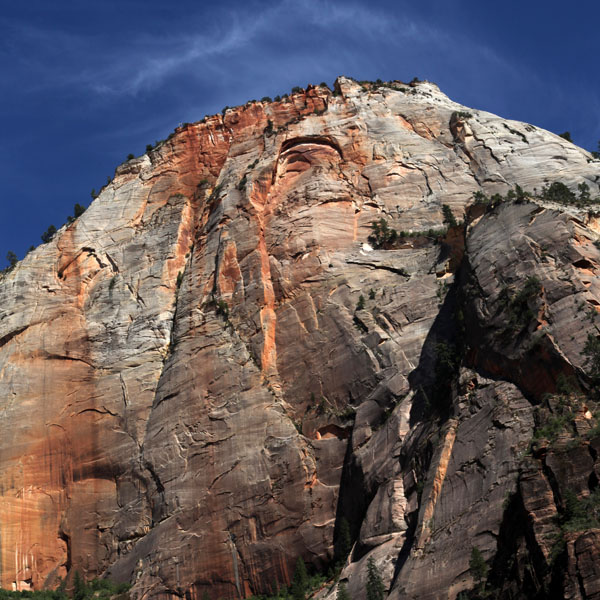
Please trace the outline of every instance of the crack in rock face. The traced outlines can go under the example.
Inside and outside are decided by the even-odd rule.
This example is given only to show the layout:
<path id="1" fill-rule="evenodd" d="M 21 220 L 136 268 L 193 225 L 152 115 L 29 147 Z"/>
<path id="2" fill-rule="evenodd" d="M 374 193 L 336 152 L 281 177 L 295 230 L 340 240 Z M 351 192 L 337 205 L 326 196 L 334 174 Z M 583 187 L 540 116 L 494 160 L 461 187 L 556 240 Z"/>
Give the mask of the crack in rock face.
<path id="1" fill-rule="evenodd" d="M 600 581 L 595 564 L 599 549 L 597 529 L 568 534 L 559 561 L 547 536 L 560 534 L 569 488 L 579 503 L 593 497 L 599 477 L 596 407 L 582 352 L 600 305 L 598 222 L 586 207 L 559 204 L 540 197 L 541 189 L 558 178 L 573 191 L 585 180 L 592 198 L 599 195 L 600 163 L 572 144 L 548 132 L 455 104 L 429 82 L 366 84 L 339 77 L 335 92 L 313 86 L 275 103 L 251 103 L 182 127 L 144 156 L 125 162 L 86 212 L 0 278 L 0 585 L 10 589 L 53 588 L 61 578 L 105 576 L 132 583 L 131 597 L 234 598 L 273 593 L 290 582 L 299 556 L 319 572 L 342 560 L 341 578 L 354 598 L 363 596 L 369 564 L 376 564 L 389 597 L 422 599 L 474 594 L 478 584 L 468 562 L 475 547 L 490 567 L 488 585 L 510 596 L 519 586 L 534 595 L 559 580 L 567 598 L 592 598 Z M 559 376 L 576 382 L 571 402 L 579 402 L 568 448 L 530 442 L 568 403 L 558 403 Z M 475 192 L 488 198 L 498 194 L 508 199 L 473 206 Z M 517 184 L 528 193 L 513 203 L 509 192 Z M 444 228 L 449 211 L 460 223 Z"/>

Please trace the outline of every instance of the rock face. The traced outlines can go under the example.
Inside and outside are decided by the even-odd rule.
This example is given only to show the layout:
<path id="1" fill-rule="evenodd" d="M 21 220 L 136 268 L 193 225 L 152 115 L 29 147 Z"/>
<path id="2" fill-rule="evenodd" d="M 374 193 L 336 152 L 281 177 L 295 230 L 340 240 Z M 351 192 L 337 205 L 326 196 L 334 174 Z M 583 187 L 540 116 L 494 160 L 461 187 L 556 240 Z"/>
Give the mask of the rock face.
<path id="1" fill-rule="evenodd" d="M 517 184 L 530 193 L 558 180 L 574 190 L 584 182 L 597 197 L 600 162 L 562 138 L 528 125 L 461 107 L 428 82 L 377 87 L 339 78 L 334 92 L 313 87 L 280 102 L 250 104 L 181 128 L 147 155 L 124 163 L 87 212 L 0 279 L 0 582 L 4 588 L 39 589 L 75 572 L 130 581 L 134 597 L 172 596 L 230 598 L 273 592 L 289 582 L 298 556 L 320 570 L 331 564 L 342 517 L 349 521 L 354 546 L 342 573 L 352 597 L 363 598 L 367 559 L 376 560 L 391 598 L 453 598 L 476 587 L 469 565 L 471 548 L 479 548 L 491 568 L 487 583 L 502 597 L 544 597 L 552 588 L 569 598 L 600 598 L 600 531 L 589 526 L 563 534 L 557 522 L 569 503 L 593 498 L 600 474 L 595 416 L 587 405 L 583 349 L 600 307 L 598 219 L 586 209 L 527 199 L 471 210 L 474 193 L 505 194 Z M 557 392 L 560 375 L 577 380 L 575 427 L 560 444 L 530 440 L 558 410 L 544 395 Z M 373 221 L 383 218 L 395 229 L 414 232 L 378 248 L 367 242 Z M 450 229 L 441 243 L 425 230 L 442 227 L 442 204 L 467 223 Z"/>

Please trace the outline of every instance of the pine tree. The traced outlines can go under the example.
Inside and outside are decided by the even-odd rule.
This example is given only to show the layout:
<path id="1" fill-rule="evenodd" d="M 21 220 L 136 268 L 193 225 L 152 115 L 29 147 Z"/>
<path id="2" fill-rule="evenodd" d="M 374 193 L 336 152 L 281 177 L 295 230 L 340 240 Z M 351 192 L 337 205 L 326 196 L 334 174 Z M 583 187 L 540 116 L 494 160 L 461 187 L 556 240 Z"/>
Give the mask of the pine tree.
<path id="1" fill-rule="evenodd" d="M 344 516 L 340 518 L 335 547 L 335 555 L 336 561 L 345 561 L 349 554 L 352 548 L 352 543 L 350 529 L 348 521 Z"/>
<path id="2" fill-rule="evenodd" d="M 367 600 L 384 600 L 385 596 L 385 588 L 379 571 L 372 557 L 367 560 L 367 571 L 368 569 L 366 588 L 366 594 Z"/>
<path id="3" fill-rule="evenodd" d="M 50 225 L 44 234 L 42 234 L 41 238 L 43 243 L 47 243 L 51 241 L 57 231 L 55 226 L 54 225 Z"/>
<path id="4" fill-rule="evenodd" d="M 338 586 L 336 600 L 351 600 L 351 598 L 347 590 L 346 585 L 345 583 L 340 583 Z"/>
<path id="5" fill-rule="evenodd" d="M 481 552 L 475 547 L 473 547 L 471 553 L 469 564 L 469 568 L 472 576 L 479 588 L 483 590 L 488 571 L 488 566 Z"/>
<path id="6" fill-rule="evenodd" d="M 453 227 L 457 226 L 457 222 L 451 209 L 448 204 L 443 204 L 442 207 L 443 218 L 443 222 L 447 224 L 448 226 Z"/>
<path id="7" fill-rule="evenodd" d="M 305 564 L 301 556 L 297 561 L 290 589 L 291 594 L 294 600 L 305 600 L 308 583 L 308 576 Z"/>
<path id="8" fill-rule="evenodd" d="M 74 584 L 73 593 L 73 600 L 84 600 L 86 596 L 86 585 L 84 579 L 80 575 L 78 571 L 75 570 L 73 586 Z"/>
<path id="9" fill-rule="evenodd" d="M 17 263 L 18 262 L 18 258 L 16 254 L 12 251 L 8 251 L 6 258 L 9 264 L 9 268 L 13 268 Z"/>

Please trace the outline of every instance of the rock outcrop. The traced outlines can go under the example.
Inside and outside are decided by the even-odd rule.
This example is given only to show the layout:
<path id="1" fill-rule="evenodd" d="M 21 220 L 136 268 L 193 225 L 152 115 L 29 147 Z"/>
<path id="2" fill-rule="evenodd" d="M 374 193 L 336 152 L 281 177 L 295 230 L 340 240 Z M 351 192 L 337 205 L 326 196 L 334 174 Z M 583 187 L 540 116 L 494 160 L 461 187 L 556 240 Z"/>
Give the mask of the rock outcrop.
<path id="1" fill-rule="evenodd" d="M 0 585 L 14 590 L 50 587 L 74 572 L 132 582 L 134 597 L 172 596 L 230 598 L 272 592 L 289 582 L 298 556 L 318 570 L 331 565 L 342 518 L 349 522 L 354 547 L 341 573 L 353 598 L 362 598 L 368 558 L 376 560 L 391 598 L 449 598 L 477 592 L 469 564 L 471 548 L 478 548 L 490 566 L 488 585 L 500 597 L 546 597 L 552 588 L 567 598 L 600 598 L 600 529 L 574 522 L 570 510 L 594 499 L 598 483 L 600 438 L 583 350 L 589 333 L 596 337 L 600 297 L 599 221 L 590 208 L 552 203 L 541 191 L 557 181 L 582 194 L 599 194 L 600 162 L 566 140 L 538 128 L 457 105 L 429 82 L 376 86 L 339 77 L 335 92 L 316 86 L 274 103 L 251 103 L 181 128 L 151 151 L 118 167 L 114 178 L 84 214 L 30 254 L 0 281 Z M 472 207 L 475 193 L 506 195 L 516 184 L 528 194 Z M 380 219 L 402 235 L 372 242 L 372 223 Z M 444 204 L 464 222 L 440 234 Z M 560 417 L 561 436 L 549 438 L 543 423 Z M 564 380 L 574 382 L 570 393 L 560 388 Z"/>

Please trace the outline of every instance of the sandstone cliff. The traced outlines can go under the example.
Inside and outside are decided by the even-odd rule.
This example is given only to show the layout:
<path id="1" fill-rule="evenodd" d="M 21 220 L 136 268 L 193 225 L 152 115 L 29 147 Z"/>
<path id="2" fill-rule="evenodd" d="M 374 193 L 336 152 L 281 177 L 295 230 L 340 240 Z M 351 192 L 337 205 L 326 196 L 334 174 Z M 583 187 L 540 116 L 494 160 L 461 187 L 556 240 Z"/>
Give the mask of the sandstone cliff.
<path id="1" fill-rule="evenodd" d="M 316 86 L 275 103 L 251 103 L 181 128 L 147 154 L 123 164 L 89 209 L 1 278 L 0 289 L 0 585 L 7 588 L 40 589 L 75 571 L 133 582 L 134 597 L 172 596 L 230 598 L 270 592 L 289 582 L 298 555 L 319 570 L 331 564 L 342 517 L 349 522 L 354 546 L 341 575 L 353 597 L 362 598 L 368 558 L 376 559 L 391 598 L 451 598 L 477 587 L 468 563 L 472 547 L 478 548 L 490 566 L 489 587 L 508 597 L 600 598 L 600 530 L 586 525 L 565 530 L 569 510 L 593 499 L 600 472 L 598 422 L 582 353 L 588 334 L 598 334 L 600 227 L 590 208 L 554 203 L 542 190 L 558 180 L 580 195 L 599 196 L 600 162 L 557 135 L 453 103 L 432 83 L 365 85 L 340 77 L 334 93 Z M 475 193 L 506 195 L 517 184 L 528 194 L 511 201 L 472 206 Z M 373 221 L 383 218 L 393 230 L 413 233 L 369 244 Z M 464 223 L 439 235 L 443 203 Z M 571 380 L 571 392 L 560 388 L 558 381 Z M 562 430 L 543 428 L 559 419 Z"/>

